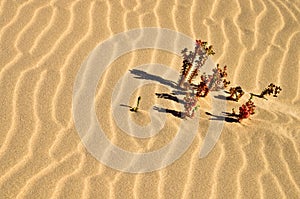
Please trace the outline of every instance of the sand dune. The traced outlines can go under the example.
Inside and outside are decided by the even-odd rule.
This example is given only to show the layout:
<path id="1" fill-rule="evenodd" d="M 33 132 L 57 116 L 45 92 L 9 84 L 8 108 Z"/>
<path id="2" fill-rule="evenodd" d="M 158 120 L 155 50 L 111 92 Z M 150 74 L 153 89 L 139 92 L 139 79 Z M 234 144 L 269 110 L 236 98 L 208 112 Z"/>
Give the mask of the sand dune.
<path id="1" fill-rule="evenodd" d="M 134 1 L 78 0 L 74 1 L 60 0 L 43 1 L 39 0 L 2 0 L 0 4 L 0 89 L 1 96 L 0 132 L 0 198 L 273 198 L 300 198 L 300 80 L 300 47 L 300 3 L 296 0 L 290 1 L 284 0 L 216 1 Z M 95 47 L 114 35 L 131 29 L 145 27 L 155 27 L 166 28 L 183 33 L 194 39 L 206 40 L 213 45 L 216 52 L 213 58 L 214 62 L 229 66 L 228 75 L 232 85 L 240 85 L 248 93 L 258 93 L 270 83 L 278 84 L 284 89 L 277 99 L 268 96 L 269 100 L 254 98 L 258 110 L 251 120 L 246 120 L 241 123 L 225 122 L 221 136 L 216 145 L 206 158 L 200 159 L 199 152 L 209 127 L 210 117 L 204 113 L 211 109 L 211 98 L 201 99 L 200 120 L 197 134 L 188 150 L 176 161 L 167 167 L 153 172 L 136 174 L 123 172 L 113 169 L 101 163 L 89 153 L 81 141 L 75 126 L 72 113 L 72 98 L 75 79 L 81 65 Z M 160 132 L 151 138 L 141 139 L 130 136 L 117 125 L 112 114 L 111 100 L 112 92 L 118 81 L 129 71 L 143 64 L 154 63 L 163 64 L 180 72 L 182 59 L 178 56 L 158 49 L 144 49 L 128 53 L 115 60 L 100 79 L 95 97 L 95 107 L 98 120 L 110 141 L 124 150 L 143 153 L 157 150 L 171 142 L 180 126 L 182 119 L 166 113 L 166 122 Z M 134 104 L 138 96 L 142 96 L 141 112 L 128 119 L 140 125 L 146 125 L 151 122 L 149 111 L 155 104 L 171 109 L 180 110 L 179 104 L 174 101 L 157 98 L 154 93 L 172 91 L 160 82 L 138 88 L 130 97 L 129 105 Z M 227 105 L 227 111 L 238 107 L 240 103 L 229 101 Z M 122 86 L 119 93 L 127 92 Z M 241 103 L 248 99 L 244 96 Z M 107 52 L 108 57 L 114 52 Z"/>

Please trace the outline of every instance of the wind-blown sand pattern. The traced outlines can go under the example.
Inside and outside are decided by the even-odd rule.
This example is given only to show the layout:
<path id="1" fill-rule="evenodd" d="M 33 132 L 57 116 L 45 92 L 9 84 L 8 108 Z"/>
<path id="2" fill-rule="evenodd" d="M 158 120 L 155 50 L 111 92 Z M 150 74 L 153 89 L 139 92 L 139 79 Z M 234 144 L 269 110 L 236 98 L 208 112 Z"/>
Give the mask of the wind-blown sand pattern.
<path id="1" fill-rule="evenodd" d="M 62 0 L 1 0 L 0 5 L 0 107 L 0 198 L 165 198 L 300 198 L 300 47 L 300 2 L 295 0 L 201 1 L 132 1 L 78 0 L 74 1 Z M 209 97 L 200 101 L 201 107 L 198 133 L 192 144 L 183 156 L 166 168 L 148 173 L 134 174 L 121 172 L 110 168 L 100 163 L 85 149 L 76 131 L 72 115 L 72 96 L 73 86 L 78 70 L 91 51 L 100 43 L 114 35 L 134 28 L 159 27 L 181 32 L 192 38 L 205 40 L 214 45 L 216 52 L 212 60 L 229 67 L 229 77 L 232 85 L 240 85 L 247 92 L 258 93 L 271 82 L 280 85 L 283 89 L 278 98 L 269 97 L 268 101 L 255 98 L 257 113 L 249 120 L 238 123 L 225 123 L 222 134 L 216 145 L 206 158 L 199 160 L 199 152 L 206 134 L 210 117 L 204 113 L 210 110 L 212 101 Z M 122 56 L 113 63 L 101 78 L 97 89 L 95 106 L 98 119 L 111 142 L 120 147 L 129 151 L 142 152 L 154 151 L 169 143 L 174 137 L 181 119 L 168 114 L 163 129 L 156 135 L 148 139 L 140 139 L 129 136 L 117 126 L 111 112 L 111 100 L 112 90 L 122 76 L 139 65 L 151 63 L 159 63 L 180 71 L 182 61 L 180 57 L 163 51 L 147 49 L 135 51 Z M 169 92 L 162 84 L 151 84 L 138 89 L 129 100 L 131 105 L 135 103 L 137 96 L 142 96 L 140 118 L 133 114 L 131 119 L 142 126 L 150 122 L 148 110 L 155 104 L 174 109 L 181 107 L 175 102 L 156 98 L 154 92 Z M 227 112 L 233 107 L 238 107 L 240 103 L 227 102 Z M 240 102 L 245 102 L 248 96 L 244 96 Z"/>

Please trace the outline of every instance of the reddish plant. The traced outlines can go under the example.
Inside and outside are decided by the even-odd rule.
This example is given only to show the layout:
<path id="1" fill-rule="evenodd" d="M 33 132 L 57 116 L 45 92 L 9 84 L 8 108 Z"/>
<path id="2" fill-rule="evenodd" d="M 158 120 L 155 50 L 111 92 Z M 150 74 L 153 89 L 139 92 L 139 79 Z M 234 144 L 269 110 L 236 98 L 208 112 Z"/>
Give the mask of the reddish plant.
<path id="1" fill-rule="evenodd" d="M 227 77 L 227 71 L 226 73 L 227 67 L 225 65 L 223 70 L 219 68 L 219 64 L 216 65 L 218 66 L 214 69 L 213 70 L 213 75 L 205 75 L 205 72 L 202 76 L 201 74 L 201 79 L 200 83 L 196 86 L 197 93 L 196 94 L 197 97 L 203 97 L 207 96 L 208 92 L 211 90 L 218 90 L 226 88 L 230 82 L 231 81 L 226 81 L 225 77 Z"/>
<path id="2" fill-rule="evenodd" d="M 202 82 L 198 85 L 197 90 L 196 96 L 199 97 L 206 97 L 209 92 L 208 86 L 204 83 Z"/>
<path id="3" fill-rule="evenodd" d="M 201 81 L 196 87 L 196 92 L 197 90 L 196 95 L 198 97 L 203 97 L 207 96 L 209 92 L 209 88 L 208 88 L 207 84 L 209 81 L 208 77 L 206 75 L 202 75 L 201 77 Z"/>
<path id="4" fill-rule="evenodd" d="M 194 78 L 198 76 L 199 69 L 203 66 L 208 58 L 209 55 L 214 55 L 215 53 L 213 50 L 212 46 L 208 46 L 207 43 L 200 40 L 196 40 L 194 51 L 189 51 L 189 54 L 187 48 L 183 49 L 181 53 L 184 59 L 184 63 L 182 67 L 182 73 L 178 83 L 179 87 L 182 87 L 184 83 L 186 80 L 187 76 L 189 76 L 188 83 L 191 84 Z M 189 74 L 191 68 L 195 68 L 194 69 L 190 75 Z M 185 62 L 188 63 L 188 68 L 185 64 Z"/>
<path id="5" fill-rule="evenodd" d="M 213 71 L 213 75 L 211 75 L 210 79 L 209 86 L 208 86 L 210 90 L 217 90 L 224 89 L 229 83 L 230 85 L 230 81 L 226 81 L 225 77 L 227 77 L 227 66 L 225 65 L 223 69 L 223 71 L 219 66 L 219 64 L 217 64 L 216 68 L 211 71 Z"/>
<path id="6" fill-rule="evenodd" d="M 239 112 L 238 119 L 240 123 L 242 121 L 240 120 L 246 119 L 250 117 L 250 115 L 254 114 L 255 109 L 256 105 L 255 107 L 254 103 L 251 98 L 245 103 L 247 104 L 243 104 L 240 108 L 239 106 Z"/>

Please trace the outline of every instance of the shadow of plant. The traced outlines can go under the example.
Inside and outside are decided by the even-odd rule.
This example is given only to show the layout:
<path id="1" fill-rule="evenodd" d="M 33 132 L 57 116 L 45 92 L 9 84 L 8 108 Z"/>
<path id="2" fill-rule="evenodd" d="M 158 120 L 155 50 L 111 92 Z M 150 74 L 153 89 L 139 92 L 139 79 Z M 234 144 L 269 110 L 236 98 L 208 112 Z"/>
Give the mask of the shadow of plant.
<path id="1" fill-rule="evenodd" d="M 180 99 L 177 98 L 177 97 L 167 93 L 155 93 L 155 95 L 159 98 L 168 99 L 179 103 L 184 104 L 184 101 Z"/>
<path id="2" fill-rule="evenodd" d="M 176 117 L 183 119 L 183 112 L 178 111 L 169 109 L 162 108 L 160 107 L 154 106 L 153 109 L 159 112 L 163 112 L 171 114 Z"/>
<path id="3" fill-rule="evenodd" d="M 130 70 L 130 73 L 134 75 L 136 75 L 137 76 L 133 78 L 140 79 L 151 80 L 156 81 L 164 85 L 169 86 L 175 89 L 178 89 L 177 83 L 172 81 L 163 79 L 162 77 L 150 74 L 144 71 L 139 70 L 135 69 Z"/>
<path id="4" fill-rule="evenodd" d="M 238 119 L 233 117 L 235 116 L 234 115 L 230 113 L 225 113 L 229 116 L 222 116 L 214 115 L 208 112 L 205 112 L 207 116 L 208 115 L 214 117 L 209 119 L 211 120 L 215 120 L 224 121 L 231 123 L 239 123 Z M 229 117 L 230 116 L 232 117 Z"/>

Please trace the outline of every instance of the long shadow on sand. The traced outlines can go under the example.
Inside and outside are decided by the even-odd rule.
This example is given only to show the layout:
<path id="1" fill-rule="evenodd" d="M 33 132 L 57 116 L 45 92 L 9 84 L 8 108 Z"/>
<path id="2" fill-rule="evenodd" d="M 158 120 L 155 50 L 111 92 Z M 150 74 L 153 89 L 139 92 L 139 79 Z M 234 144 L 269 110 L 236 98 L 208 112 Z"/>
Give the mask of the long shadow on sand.
<path id="1" fill-rule="evenodd" d="M 232 98 L 221 95 L 216 95 L 218 96 L 214 96 L 214 98 L 223 100 L 234 101 L 236 102 L 236 100 L 232 99 Z"/>
<path id="2" fill-rule="evenodd" d="M 162 108 L 160 107 L 154 106 L 153 109 L 158 111 L 159 112 L 163 112 L 171 114 L 176 117 L 183 119 L 183 112 L 178 111 L 169 109 Z"/>
<path id="3" fill-rule="evenodd" d="M 155 93 L 155 95 L 159 98 L 161 98 L 171 100 L 179 103 L 184 104 L 184 100 L 177 98 L 177 97 L 167 93 Z"/>
<path id="4" fill-rule="evenodd" d="M 131 71 L 130 69 L 130 73 L 134 75 L 136 75 L 137 76 L 133 78 L 140 79 L 151 80 L 156 81 L 164 85 L 169 86 L 175 89 L 178 89 L 178 87 L 176 83 L 176 82 L 168 80 L 166 80 L 159 76 L 153 75 L 141 70 L 136 69 L 132 69 Z"/>
<path id="5" fill-rule="evenodd" d="M 211 120 L 215 120 L 224 121 L 231 123 L 237 123 L 239 122 L 238 119 L 233 117 L 235 115 L 229 114 L 231 113 L 223 112 L 224 113 L 228 116 L 222 116 L 214 115 L 208 112 L 205 112 L 207 116 L 208 115 L 214 117 L 209 119 Z"/>
<path id="6" fill-rule="evenodd" d="M 124 104 L 120 104 L 120 106 L 129 108 L 133 108 L 131 106 Z"/>

